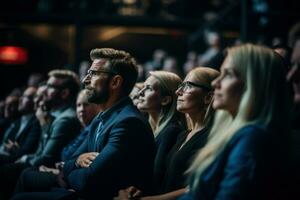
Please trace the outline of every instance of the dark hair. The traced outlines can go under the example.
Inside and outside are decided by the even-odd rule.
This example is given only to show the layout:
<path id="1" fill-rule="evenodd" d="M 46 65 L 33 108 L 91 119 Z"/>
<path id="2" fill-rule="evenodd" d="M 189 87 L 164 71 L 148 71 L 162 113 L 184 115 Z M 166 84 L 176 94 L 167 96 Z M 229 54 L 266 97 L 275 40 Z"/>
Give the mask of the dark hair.
<path id="1" fill-rule="evenodd" d="M 70 93 L 70 97 L 69 99 L 70 101 L 74 101 L 75 100 L 80 87 L 80 82 L 78 77 L 76 73 L 72 71 L 68 70 L 53 70 L 48 73 L 49 78 L 50 77 L 52 76 L 54 77 L 63 80 L 62 87 L 65 88 L 69 89 Z"/>
<path id="2" fill-rule="evenodd" d="M 123 86 L 122 84 L 124 95 L 129 95 L 136 82 L 138 74 L 138 70 L 136 62 L 134 58 L 128 53 L 124 51 L 112 49 L 110 48 L 102 48 L 100 49 L 95 49 L 91 50 L 90 54 L 91 60 L 99 59 L 101 58 L 106 59 L 109 61 L 110 71 L 115 74 L 117 74 L 123 77 Z"/>

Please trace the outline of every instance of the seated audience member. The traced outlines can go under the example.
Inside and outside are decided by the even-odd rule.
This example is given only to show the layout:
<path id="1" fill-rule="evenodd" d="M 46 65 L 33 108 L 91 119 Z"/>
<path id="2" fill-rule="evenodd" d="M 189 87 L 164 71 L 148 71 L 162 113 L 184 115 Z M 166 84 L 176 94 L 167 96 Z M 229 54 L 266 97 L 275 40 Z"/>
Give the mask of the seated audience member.
<path id="1" fill-rule="evenodd" d="M 293 90 L 293 96 L 294 104 L 292 112 L 292 129 L 291 142 L 290 147 L 291 145 L 292 167 L 293 165 L 292 173 L 293 175 L 292 180 L 294 180 L 291 186 L 292 191 L 291 196 L 299 196 L 300 194 L 299 188 L 300 178 L 300 123 L 299 125 L 300 117 L 300 65 L 299 67 L 300 61 L 300 21 L 290 28 L 289 36 L 288 40 L 293 50 L 292 51 L 291 63 L 292 65 L 287 75 L 287 79 L 292 86 Z"/>
<path id="2" fill-rule="evenodd" d="M 190 71 L 187 75 L 184 81 L 178 88 L 176 92 L 178 97 L 177 102 L 177 110 L 180 112 L 185 113 L 188 118 L 189 129 L 181 133 L 176 143 L 166 157 L 166 169 L 164 176 L 161 181 L 160 187 L 155 196 L 150 196 L 138 197 L 142 194 L 137 188 L 131 187 L 126 190 L 120 191 L 117 199 L 121 200 L 130 199 L 129 196 L 135 199 L 156 200 L 163 200 L 174 199 L 185 192 L 186 182 L 186 175 L 185 173 L 198 150 L 202 148 L 206 143 L 210 127 L 212 123 L 213 111 L 211 108 L 212 96 L 213 95 L 211 83 L 220 73 L 212 68 L 198 67 Z"/>
<path id="3" fill-rule="evenodd" d="M 137 83 L 136 83 L 131 92 L 130 95 L 129 95 L 132 100 L 134 105 L 135 105 L 136 107 L 139 102 L 139 92 L 143 87 L 143 82 L 139 82 Z"/>
<path id="4" fill-rule="evenodd" d="M 45 78 L 43 74 L 39 73 L 31 73 L 29 76 L 28 80 L 27 81 L 27 86 L 32 86 L 37 88 L 41 82 L 45 81 Z"/>
<path id="5" fill-rule="evenodd" d="M 20 114 L 19 113 L 18 108 L 19 100 L 19 96 L 13 94 L 9 94 L 5 99 L 4 106 L 4 118 L 1 123 L 0 132 L 0 138 L 3 143 L 3 137 L 4 139 L 5 135 L 8 135 L 10 130 L 13 129 L 14 125 L 14 122 L 18 119 Z"/>
<path id="6" fill-rule="evenodd" d="M 145 190 L 149 190 L 152 175 L 155 152 L 155 145 L 152 131 L 149 124 L 134 105 L 128 95 L 132 89 L 137 79 L 137 70 L 136 63 L 129 53 L 122 51 L 105 48 L 103 49 L 95 49 L 91 51 L 92 64 L 86 76 L 83 81 L 87 90 L 88 102 L 95 103 L 101 105 L 102 112 L 93 120 L 86 140 L 75 153 L 70 160 L 66 161 L 63 167 L 63 179 L 60 185 L 66 187 L 57 189 L 53 189 L 49 192 L 42 192 L 22 193 L 15 195 L 13 199 L 51 199 L 70 198 L 74 199 L 79 197 L 86 199 L 112 199 L 119 189 L 132 185 L 137 185 Z"/>
<path id="7" fill-rule="evenodd" d="M 213 125 L 207 145 L 200 151 L 190 169 L 191 174 L 190 179 L 189 191 L 180 200 L 193 199 L 286 199 L 281 193 L 286 182 L 284 175 L 287 156 L 286 151 L 290 106 L 288 85 L 285 80 L 286 68 L 281 57 L 271 49 L 261 46 L 249 44 L 230 48 L 221 69 L 221 74 L 212 84 L 215 89 L 213 107 L 217 110 Z"/>
<path id="8" fill-rule="evenodd" d="M 163 63 L 162 70 L 174 73 L 178 75 L 180 77 L 182 77 L 182 70 L 180 66 L 179 67 L 178 62 L 176 58 L 171 56 L 167 56 L 169 57 L 166 57 Z"/>
<path id="9" fill-rule="evenodd" d="M 175 92 L 179 85 L 182 81 L 180 77 L 174 73 L 163 71 L 151 71 L 149 76 L 144 83 L 144 87 L 140 90 L 139 95 L 139 99 L 138 108 L 140 111 L 148 114 L 148 119 L 153 131 L 155 139 L 157 150 L 155 160 L 153 182 L 154 180 L 154 189 L 155 191 L 161 188 L 162 179 L 166 170 L 165 162 L 166 156 L 175 143 L 177 139 L 179 133 L 186 129 L 185 123 L 186 124 L 184 115 L 176 111 L 177 96 L 176 96 Z"/>
<path id="10" fill-rule="evenodd" d="M 224 58 L 223 57 L 222 46 L 221 41 L 222 39 L 221 34 L 215 31 L 207 31 L 205 35 L 205 40 L 208 46 L 208 47 L 205 52 L 204 52 L 198 56 L 198 65 L 203 66 L 209 66 L 215 69 L 219 69 L 221 65 Z"/>
<path id="11" fill-rule="evenodd" d="M 49 168 L 43 165 L 38 168 L 31 168 L 24 170 L 18 181 L 15 191 L 15 193 L 25 192 L 40 191 L 45 191 L 49 190 L 53 186 L 59 186 L 58 182 L 59 178 L 58 176 L 60 172 L 62 166 L 64 162 L 72 158 L 72 156 L 84 141 L 87 137 L 88 132 L 90 127 L 89 124 L 93 119 L 100 111 L 100 106 L 92 103 L 88 103 L 87 97 L 86 90 L 82 90 L 78 95 L 76 105 L 76 110 L 77 116 L 83 128 L 84 128 L 78 136 L 69 144 L 65 147 L 62 152 L 61 157 L 62 162 L 57 163 L 55 168 Z"/>
<path id="12" fill-rule="evenodd" d="M 54 70 L 49 72 L 49 77 L 47 83 L 47 88 L 45 92 L 45 99 L 39 103 L 41 105 L 37 107 L 36 114 L 37 118 L 41 126 L 42 131 L 40 140 L 37 151 L 33 154 L 23 156 L 14 163 L 7 164 L 0 166 L 0 184 L 4 186 L 0 188 L 0 195 L 9 196 L 14 188 L 19 176 L 24 168 L 35 166 L 41 166 L 39 165 L 53 166 L 56 162 L 60 160 L 60 155 L 62 148 L 68 144 L 80 131 L 80 123 L 76 117 L 76 113 L 73 106 L 79 87 L 79 82 L 76 74 L 68 70 Z"/>
<path id="13" fill-rule="evenodd" d="M 40 135 L 40 126 L 34 114 L 34 97 L 37 89 L 34 87 L 28 87 L 24 92 L 20 99 L 18 108 L 19 112 L 22 116 L 20 118 L 13 122 L 14 127 L 7 132 L 7 136 L 6 134 L 4 140 L 0 147 L 0 165 L 13 162 L 17 159 L 23 155 L 27 154 L 32 153 L 37 149 L 38 142 Z"/>

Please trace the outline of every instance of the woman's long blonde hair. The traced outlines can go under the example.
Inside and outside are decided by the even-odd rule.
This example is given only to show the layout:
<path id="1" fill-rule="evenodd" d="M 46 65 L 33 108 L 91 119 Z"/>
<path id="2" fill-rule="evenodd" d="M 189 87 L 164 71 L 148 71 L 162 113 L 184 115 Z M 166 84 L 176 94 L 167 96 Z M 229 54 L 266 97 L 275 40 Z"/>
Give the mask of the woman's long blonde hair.
<path id="1" fill-rule="evenodd" d="M 233 66 L 243 84 L 244 89 L 238 109 L 237 115 L 233 118 L 226 110 L 217 110 L 207 145 L 202 149 L 200 151 L 196 157 L 188 172 L 191 172 L 191 180 L 192 182 L 191 189 L 196 189 L 200 178 L 203 172 L 216 158 L 225 147 L 238 130 L 245 125 L 257 123 L 265 127 L 267 127 L 272 124 L 279 124 L 283 127 L 288 127 L 288 121 L 291 101 L 288 93 L 289 89 L 285 79 L 286 71 L 282 58 L 272 50 L 266 47 L 251 44 L 247 44 L 230 48 L 229 47 L 227 56 L 231 57 L 233 62 Z"/>
<path id="2" fill-rule="evenodd" d="M 150 71 L 149 74 L 158 80 L 159 84 L 158 85 L 159 91 L 162 96 L 171 96 L 172 99 L 170 103 L 162 108 L 162 110 L 160 114 L 158 124 L 155 124 L 151 118 L 152 117 L 149 117 L 149 121 L 151 126 L 154 131 L 154 135 L 157 136 L 160 132 L 160 131 L 164 129 L 170 121 L 175 115 L 178 115 L 179 119 L 179 120 L 184 119 L 177 111 L 176 109 L 177 101 L 177 96 L 175 93 L 179 85 L 182 81 L 180 77 L 174 73 L 165 71 Z"/>

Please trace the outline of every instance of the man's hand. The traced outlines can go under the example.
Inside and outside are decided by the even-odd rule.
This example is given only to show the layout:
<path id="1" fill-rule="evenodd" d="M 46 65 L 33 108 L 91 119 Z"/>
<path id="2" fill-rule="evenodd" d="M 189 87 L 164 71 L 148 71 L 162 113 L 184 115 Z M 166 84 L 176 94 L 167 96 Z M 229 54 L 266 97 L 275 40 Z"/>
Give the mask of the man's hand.
<path id="1" fill-rule="evenodd" d="M 25 163 L 28 157 L 27 155 L 23 155 L 23 156 L 15 161 L 15 163 Z"/>
<path id="2" fill-rule="evenodd" d="M 4 147 L 5 151 L 6 151 L 11 154 L 12 153 L 16 152 L 20 147 L 18 143 L 16 142 L 14 142 L 10 140 L 8 140 L 7 143 L 4 143 Z"/>
<path id="3" fill-rule="evenodd" d="M 57 175 L 61 172 L 59 171 L 61 170 L 53 168 L 49 168 L 43 165 L 42 164 L 39 168 L 39 171 L 42 172 L 49 172 L 55 175 Z"/>
<path id="4" fill-rule="evenodd" d="M 123 190 L 119 190 L 118 195 L 118 197 L 115 197 L 114 200 L 129 200 L 134 199 L 136 200 L 141 198 L 142 196 L 142 191 L 137 188 L 133 186 L 128 187 L 127 189 Z"/>
<path id="5" fill-rule="evenodd" d="M 88 152 L 90 153 L 86 153 L 82 154 L 77 158 L 76 163 L 77 166 L 82 168 L 86 168 L 90 166 L 95 158 L 100 154 L 97 152 Z"/>

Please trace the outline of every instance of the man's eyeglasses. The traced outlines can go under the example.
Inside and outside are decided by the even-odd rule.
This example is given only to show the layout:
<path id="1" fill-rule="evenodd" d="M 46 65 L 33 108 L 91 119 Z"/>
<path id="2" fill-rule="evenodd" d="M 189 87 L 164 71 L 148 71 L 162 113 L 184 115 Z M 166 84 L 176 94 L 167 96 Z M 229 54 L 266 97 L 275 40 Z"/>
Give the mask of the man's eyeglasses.
<path id="1" fill-rule="evenodd" d="M 208 91 L 209 91 L 212 89 L 207 86 L 201 84 L 197 84 L 189 81 L 185 81 L 187 82 L 184 82 L 180 84 L 179 83 L 178 89 L 180 89 L 184 92 L 186 92 L 193 88 L 194 87 L 196 87 L 204 89 Z"/>
<path id="2" fill-rule="evenodd" d="M 97 75 L 101 73 L 114 74 L 116 73 L 114 73 L 109 71 L 101 70 L 88 70 L 87 72 L 87 76 L 92 77 Z"/>

